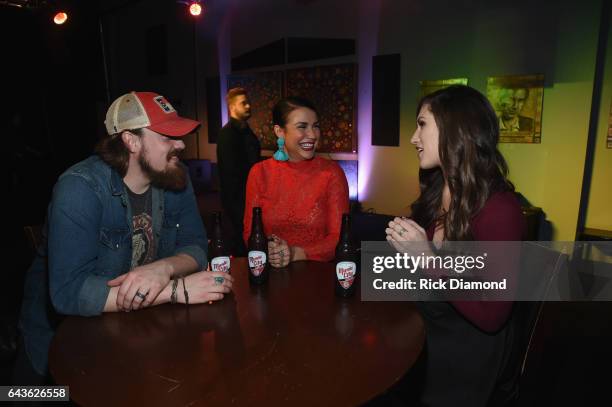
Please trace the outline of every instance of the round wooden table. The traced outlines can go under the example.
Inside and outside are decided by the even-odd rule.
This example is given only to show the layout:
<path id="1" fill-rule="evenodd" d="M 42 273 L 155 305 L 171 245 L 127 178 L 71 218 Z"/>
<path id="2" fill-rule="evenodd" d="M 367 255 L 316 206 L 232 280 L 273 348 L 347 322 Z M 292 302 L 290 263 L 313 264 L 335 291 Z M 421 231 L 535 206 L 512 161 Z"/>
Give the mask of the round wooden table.
<path id="1" fill-rule="evenodd" d="M 207 406 L 215 405 L 260 406 L 290 405 L 295 406 L 353 406 L 367 401 L 386 390 L 411 368 L 421 351 L 424 341 L 423 323 L 413 304 L 404 302 L 361 302 L 358 286 L 354 298 L 344 299 L 334 296 L 334 264 L 299 261 L 282 270 L 272 270 L 267 286 L 254 288 L 249 285 L 245 258 L 233 260 L 232 273 L 235 277 L 234 294 L 217 303 L 198 305 L 167 304 L 135 312 L 106 314 L 99 317 L 66 317 L 53 340 L 49 356 L 51 373 L 59 385 L 69 385 L 71 398 L 82 406 Z"/>

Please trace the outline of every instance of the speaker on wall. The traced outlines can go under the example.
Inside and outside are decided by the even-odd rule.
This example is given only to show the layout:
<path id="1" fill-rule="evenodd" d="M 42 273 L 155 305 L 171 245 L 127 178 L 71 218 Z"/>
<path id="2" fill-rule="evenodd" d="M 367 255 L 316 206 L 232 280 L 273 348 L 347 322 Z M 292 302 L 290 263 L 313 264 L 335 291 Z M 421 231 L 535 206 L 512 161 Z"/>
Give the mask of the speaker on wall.
<path id="1" fill-rule="evenodd" d="M 399 146 L 400 100 L 400 86 L 401 64 L 400 54 L 391 54 L 389 55 L 381 55 L 373 57 L 372 81 L 372 145 L 383 146 Z"/>

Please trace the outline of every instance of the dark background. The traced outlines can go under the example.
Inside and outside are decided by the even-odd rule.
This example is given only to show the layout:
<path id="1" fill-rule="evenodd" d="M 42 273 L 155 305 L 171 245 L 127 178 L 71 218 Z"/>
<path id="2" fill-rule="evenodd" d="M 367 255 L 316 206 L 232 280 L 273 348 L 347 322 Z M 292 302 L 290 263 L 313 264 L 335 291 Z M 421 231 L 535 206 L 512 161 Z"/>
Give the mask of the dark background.
<path id="1" fill-rule="evenodd" d="M 5 236 L 9 237 L 11 253 L 9 257 L 18 263 L 2 272 L 1 287 L 20 287 L 9 280 L 20 279 L 30 260 L 29 249 L 23 233 L 23 226 L 42 224 L 54 182 L 62 171 L 90 154 L 97 139 L 98 129 L 96 107 L 99 102 L 106 103 L 104 74 L 97 21 L 97 1 L 73 1 L 65 3 L 70 9 L 70 24 L 58 26 L 51 22 L 53 13 L 50 8 L 19 8 L 0 5 L 0 24 L 3 60 L 3 82 L 2 137 L 9 142 L 5 146 L 8 153 L 9 213 L 8 220 L 10 225 Z M 13 307 L 18 293 L 12 292 L 2 296 L 1 310 Z"/>
<path id="2" fill-rule="evenodd" d="M 18 8 L 0 4 L 0 36 L 2 43 L 2 104 L 0 126 L 8 158 L 8 204 L 4 237 L 9 243 L 6 247 L 5 263 L 0 276 L 0 339 L 12 336 L 21 299 L 23 277 L 33 255 L 23 233 L 24 225 L 42 225 L 53 186 L 57 178 L 66 168 L 90 155 L 102 129 L 103 113 L 111 99 L 126 90 L 122 81 L 133 80 L 109 72 L 110 88 L 113 94 L 108 95 L 100 36 L 99 20 L 143 1 L 135 0 L 75 0 L 62 3 L 70 13 L 68 23 L 58 26 L 50 22 L 59 2 L 30 2 L 45 5 L 37 8 Z M 541 357 L 546 368 L 533 377 L 534 387 L 538 387 L 539 405 L 562 404 L 585 405 L 585 400 L 597 399 L 610 375 L 595 373 L 598 367 L 606 368 L 611 359 L 609 341 L 612 329 L 609 303 L 593 304 L 559 304 L 549 316 L 546 350 Z M 119 64 L 148 64 L 145 60 L 106 53 L 107 66 L 115 67 Z M 11 354 L 0 349 L 0 384 L 7 383 Z M 185 7 L 173 1 L 152 2 L 177 11 L 177 16 L 189 17 L 177 9 Z M 164 80 L 154 88 L 167 95 Z M 153 30 L 150 35 L 164 35 Z M 144 85 L 146 78 L 140 83 L 128 86 Z M 186 83 L 191 78 L 181 77 Z"/>
<path id="3" fill-rule="evenodd" d="M 34 8 L 0 5 L 0 37 L 2 41 L 2 91 L 1 136 L 5 142 L 8 166 L 8 193 L 4 195 L 9 203 L 5 217 L 8 227 L 4 229 L 4 240 L 8 242 L 3 270 L 0 274 L 0 383 L 7 383 L 17 316 L 22 296 L 23 280 L 33 254 L 23 230 L 24 225 L 42 225 L 53 186 L 59 174 L 70 166 L 91 154 L 99 133 L 100 125 L 97 110 L 99 103 L 106 104 L 105 85 L 99 34 L 97 1 L 74 1 L 64 3 L 70 9 L 69 24 L 58 26 L 52 23 L 53 9 L 49 7 Z"/>

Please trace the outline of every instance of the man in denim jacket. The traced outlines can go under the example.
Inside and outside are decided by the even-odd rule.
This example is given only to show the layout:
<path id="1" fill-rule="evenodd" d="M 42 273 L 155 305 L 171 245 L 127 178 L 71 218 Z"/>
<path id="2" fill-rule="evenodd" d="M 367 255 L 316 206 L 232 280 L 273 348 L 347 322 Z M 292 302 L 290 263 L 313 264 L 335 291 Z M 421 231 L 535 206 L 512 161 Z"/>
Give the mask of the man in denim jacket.
<path id="1" fill-rule="evenodd" d="M 194 131 L 200 123 L 179 116 L 164 97 L 151 92 L 133 92 L 116 99 L 108 110 L 105 123 L 109 136 L 102 139 L 96 147 L 97 154 L 75 165 L 62 174 L 54 188 L 44 232 L 45 240 L 27 275 L 20 324 L 22 341 L 14 372 L 15 384 L 43 384 L 48 381 L 47 353 L 60 315 L 94 316 L 105 312 L 134 310 L 166 302 L 196 303 L 219 300 L 231 289 L 232 277 L 222 273 L 192 273 L 207 267 L 207 239 L 191 185 L 184 166 L 178 161 L 178 155 L 185 147 L 182 137 Z M 186 296 L 171 279 L 184 276 Z"/>

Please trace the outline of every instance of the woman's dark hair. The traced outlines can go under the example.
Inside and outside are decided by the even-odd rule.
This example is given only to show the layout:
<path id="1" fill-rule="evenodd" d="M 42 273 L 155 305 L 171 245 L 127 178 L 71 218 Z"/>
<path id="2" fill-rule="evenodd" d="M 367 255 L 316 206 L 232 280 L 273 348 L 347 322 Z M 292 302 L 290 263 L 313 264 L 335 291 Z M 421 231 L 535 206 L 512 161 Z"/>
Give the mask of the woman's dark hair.
<path id="1" fill-rule="evenodd" d="M 470 87 L 461 85 L 454 85 L 423 97 L 417 108 L 417 117 L 422 107 L 427 106 L 433 115 L 439 131 L 439 152 L 441 167 L 419 171 L 419 178 L 421 195 L 411 206 L 413 219 L 426 229 L 435 223 L 443 223 L 445 240 L 471 240 L 470 223 L 475 214 L 481 209 L 492 193 L 499 191 L 514 191 L 514 186 L 507 180 L 508 168 L 507 163 L 497 148 L 499 137 L 499 126 L 497 117 L 490 103 L 481 93 Z M 445 178 L 449 185 L 451 200 L 447 214 L 441 214 L 442 196 Z"/>
<path id="2" fill-rule="evenodd" d="M 95 150 L 102 160 L 118 172 L 121 177 L 123 177 L 127 174 L 129 159 L 129 151 L 121 136 L 122 131 L 109 136 L 105 136 L 100 139 L 96 145 Z M 142 129 L 135 129 L 131 130 L 125 130 L 137 136 L 141 137 L 144 133 Z"/>
<path id="3" fill-rule="evenodd" d="M 309 100 L 305 98 L 299 97 L 287 97 L 282 99 L 277 102 L 273 109 L 273 124 L 282 127 L 286 126 L 289 114 L 294 110 L 303 107 L 310 109 L 316 113 L 318 118 L 319 113 L 314 103 Z"/>

